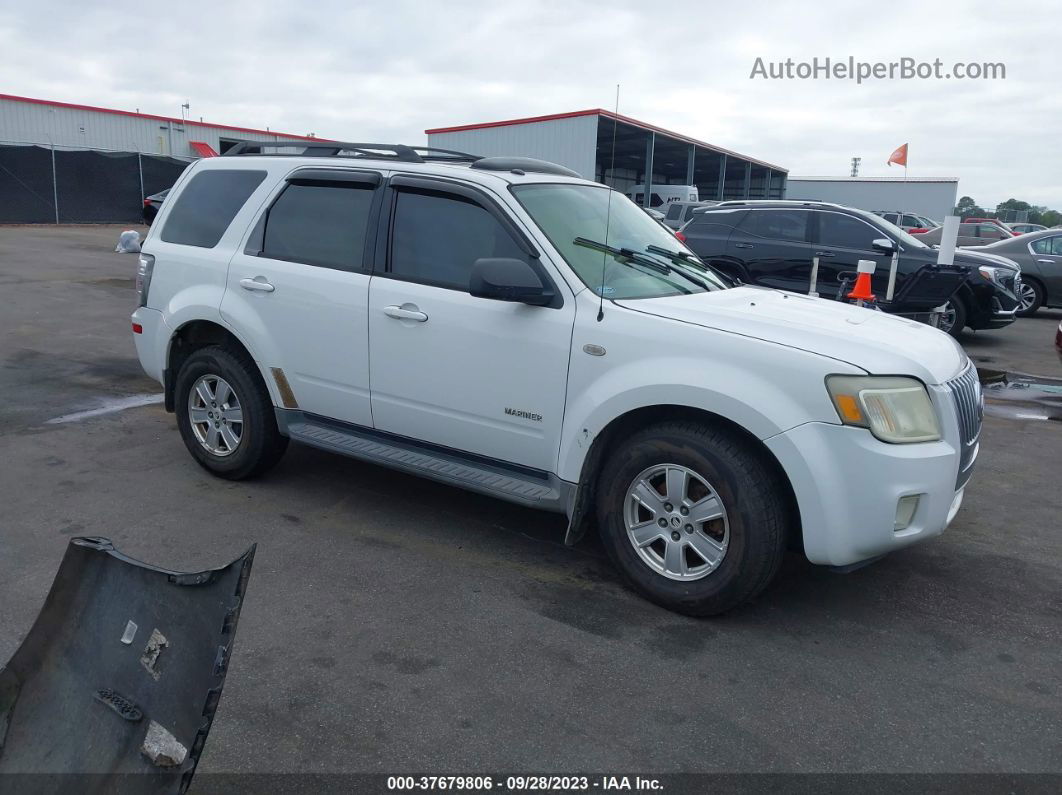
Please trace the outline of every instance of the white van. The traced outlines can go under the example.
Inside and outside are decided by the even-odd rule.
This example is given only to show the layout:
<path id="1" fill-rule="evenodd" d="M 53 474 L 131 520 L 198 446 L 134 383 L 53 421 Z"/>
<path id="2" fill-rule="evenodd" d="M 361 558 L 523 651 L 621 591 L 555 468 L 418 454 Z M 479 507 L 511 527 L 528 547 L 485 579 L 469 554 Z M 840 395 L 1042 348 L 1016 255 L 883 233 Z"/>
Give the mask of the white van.
<path id="1" fill-rule="evenodd" d="M 691 185 L 652 185 L 649 206 L 655 208 L 677 201 L 686 201 L 695 202 L 699 201 L 698 187 Z M 644 205 L 644 197 L 645 187 L 643 183 L 633 187 L 627 192 L 627 196 L 640 206 Z"/>

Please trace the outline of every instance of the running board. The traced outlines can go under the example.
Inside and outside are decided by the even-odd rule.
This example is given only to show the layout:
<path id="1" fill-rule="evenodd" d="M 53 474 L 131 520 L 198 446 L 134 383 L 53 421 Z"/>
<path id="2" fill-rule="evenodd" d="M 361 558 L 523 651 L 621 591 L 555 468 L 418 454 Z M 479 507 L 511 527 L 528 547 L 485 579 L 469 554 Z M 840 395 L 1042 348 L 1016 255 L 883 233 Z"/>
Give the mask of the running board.
<path id="1" fill-rule="evenodd" d="M 276 409 L 279 430 L 294 441 L 325 450 L 527 506 L 564 513 L 567 509 L 574 486 L 552 475 L 529 470 L 450 450 L 422 444 L 400 437 L 291 410 Z"/>

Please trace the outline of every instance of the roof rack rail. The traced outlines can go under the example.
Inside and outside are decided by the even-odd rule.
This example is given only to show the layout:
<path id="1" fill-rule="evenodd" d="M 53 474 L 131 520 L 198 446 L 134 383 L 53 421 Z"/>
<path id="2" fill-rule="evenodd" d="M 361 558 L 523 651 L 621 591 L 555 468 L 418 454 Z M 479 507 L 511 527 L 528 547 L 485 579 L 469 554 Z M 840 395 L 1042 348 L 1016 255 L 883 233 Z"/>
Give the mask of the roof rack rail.
<path id="1" fill-rule="evenodd" d="M 241 140 L 221 154 L 222 156 L 267 155 L 264 149 L 302 149 L 298 154 L 306 156 L 364 158 L 397 160 L 402 162 L 421 163 L 430 161 L 476 162 L 480 156 L 457 151 L 430 147 L 417 147 L 398 144 L 359 143 L 332 141 L 261 141 Z"/>
<path id="2" fill-rule="evenodd" d="M 493 171 L 509 171 L 517 173 L 533 172 L 573 177 L 579 178 L 581 175 L 569 168 L 548 161 L 526 157 L 503 157 L 493 156 L 478 159 L 472 163 L 472 168 Z"/>

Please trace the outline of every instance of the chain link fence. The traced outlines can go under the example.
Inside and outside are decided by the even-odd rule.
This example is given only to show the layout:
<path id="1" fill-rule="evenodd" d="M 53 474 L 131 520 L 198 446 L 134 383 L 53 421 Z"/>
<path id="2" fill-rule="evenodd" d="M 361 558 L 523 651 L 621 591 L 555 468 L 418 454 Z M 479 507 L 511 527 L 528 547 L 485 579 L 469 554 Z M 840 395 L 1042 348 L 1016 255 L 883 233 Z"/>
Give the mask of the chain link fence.
<path id="1" fill-rule="evenodd" d="M 0 142 L 0 224 L 121 223 L 143 222 L 143 198 L 171 187 L 192 159 L 142 153 L 89 149 L 77 149 L 13 142 Z"/>

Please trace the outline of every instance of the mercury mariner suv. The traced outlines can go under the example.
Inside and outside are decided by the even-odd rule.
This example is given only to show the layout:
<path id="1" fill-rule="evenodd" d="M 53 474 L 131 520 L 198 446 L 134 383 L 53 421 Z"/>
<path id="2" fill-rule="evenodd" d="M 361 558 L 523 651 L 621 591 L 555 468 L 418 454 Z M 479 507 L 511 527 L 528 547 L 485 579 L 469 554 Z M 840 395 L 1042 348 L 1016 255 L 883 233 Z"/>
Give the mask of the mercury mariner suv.
<path id="1" fill-rule="evenodd" d="M 142 366 L 164 386 L 165 402 L 193 459 L 220 478 L 241 479 L 263 474 L 294 441 L 567 516 L 569 545 L 596 523 L 610 558 L 634 589 L 672 610 L 701 615 L 722 612 L 756 595 L 772 580 L 789 545 L 817 564 L 848 568 L 941 533 L 958 511 L 978 448 L 983 403 L 975 369 L 955 341 L 935 328 L 867 309 L 763 287 L 730 287 L 668 231 L 621 194 L 551 163 L 397 146 L 314 142 L 309 144 L 244 144 L 187 168 L 158 213 L 140 255 L 132 333 Z"/>

